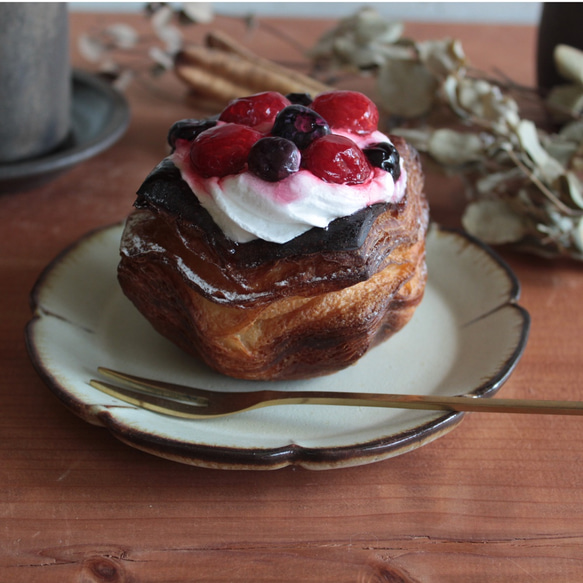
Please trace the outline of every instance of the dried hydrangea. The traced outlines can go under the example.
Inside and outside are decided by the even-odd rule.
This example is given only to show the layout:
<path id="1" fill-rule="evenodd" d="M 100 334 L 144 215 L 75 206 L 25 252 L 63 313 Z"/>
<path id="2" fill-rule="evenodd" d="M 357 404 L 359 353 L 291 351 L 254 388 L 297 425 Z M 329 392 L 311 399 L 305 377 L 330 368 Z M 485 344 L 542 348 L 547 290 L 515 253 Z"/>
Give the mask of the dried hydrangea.
<path id="1" fill-rule="evenodd" d="M 558 46 L 555 55 L 557 69 L 565 78 L 565 84 L 553 90 L 545 103 L 557 121 L 565 124 L 558 133 L 545 132 L 528 119 L 522 118 L 518 103 L 502 86 L 473 72 L 459 40 L 452 39 L 418 42 L 401 37 L 402 25 L 386 22 L 370 7 L 339 23 L 337 27 L 322 37 L 310 54 L 320 67 L 326 63 L 336 69 L 343 67 L 376 74 L 379 104 L 399 123 L 391 131 L 402 135 L 447 170 L 462 174 L 468 187 L 468 203 L 461 221 L 465 229 L 491 244 L 510 244 L 546 256 L 564 255 L 583 260 L 583 187 L 579 175 L 583 168 L 583 53 L 571 47 Z M 430 127 L 427 122 L 436 109 L 449 111 L 451 117 L 446 127 Z"/>

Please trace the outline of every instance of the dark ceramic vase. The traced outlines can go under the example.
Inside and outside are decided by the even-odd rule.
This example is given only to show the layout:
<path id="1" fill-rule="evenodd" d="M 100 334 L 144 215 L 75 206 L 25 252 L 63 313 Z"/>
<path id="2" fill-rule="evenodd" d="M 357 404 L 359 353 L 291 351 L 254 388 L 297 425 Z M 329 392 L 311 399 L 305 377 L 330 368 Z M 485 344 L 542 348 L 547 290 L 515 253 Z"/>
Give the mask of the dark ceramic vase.
<path id="1" fill-rule="evenodd" d="M 63 3 L 17 3 L 0 3 L 0 164 L 30 159 L 41 156 L 55 149 L 66 139 L 70 129 L 71 105 L 71 73 L 69 57 L 69 38 L 67 5 Z"/>
<path id="2" fill-rule="evenodd" d="M 563 84 L 567 82 L 559 75 L 555 67 L 553 53 L 556 46 L 560 44 L 565 44 L 583 50 L 583 4 L 578 2 L 568 3 L 559 2 L 555 3 L 551 2 L 543 4 L 540 20 L 538 34 L 537 59 L 537 80 L 539 88 L 548 90 L 557 85 Z"/>

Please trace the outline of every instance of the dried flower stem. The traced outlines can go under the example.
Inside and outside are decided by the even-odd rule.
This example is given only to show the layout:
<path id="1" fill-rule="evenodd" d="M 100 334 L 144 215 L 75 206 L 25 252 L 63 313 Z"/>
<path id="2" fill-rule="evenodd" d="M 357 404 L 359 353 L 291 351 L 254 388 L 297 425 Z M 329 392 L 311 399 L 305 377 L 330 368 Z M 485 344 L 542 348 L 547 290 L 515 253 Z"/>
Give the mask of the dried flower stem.
<path id="1" fill-rule="evenodd" d="M 509 148 L 505 150 L 509 157 L 525 174 L 529 179 L 540 191 L 544 196 L 565 214 L 570 216 L 577 217 L 583 215 L 583 211 L 578 211 L 567 206 L 528 168 L 520 159 L 512 149 Z"/>

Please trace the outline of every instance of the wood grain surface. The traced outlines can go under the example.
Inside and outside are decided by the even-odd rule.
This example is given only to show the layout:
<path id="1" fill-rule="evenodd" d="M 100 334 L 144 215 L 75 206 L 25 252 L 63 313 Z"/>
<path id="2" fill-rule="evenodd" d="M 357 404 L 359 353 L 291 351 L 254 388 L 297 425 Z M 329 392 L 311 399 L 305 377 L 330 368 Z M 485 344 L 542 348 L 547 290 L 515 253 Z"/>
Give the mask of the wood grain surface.
<path id="1" fill-rule="evenodd" d="M 25 350 L 24 328 L 31 315 L 27 297 L 40 272 L 54 256 L 88 230 L 121 220 L 130 210 L 136 189 L 147 172 L 165 155 L 166 130 L 175 119 L 197 116 L 182 84 L 169 75 L 154 81 L 144 77 L 126 92 L 133 113 L 129 130 L 115 146 L 35 191 L 0 196 L 0 581 L 8 583 L 117 582 L 223 582 L 238 581 L 398 583 L 505 582 L 580 582 L 583 570 L 583 424 L 579 418 L 469 414 L 455 431 L 418 450 L 384 462 L 355 468 L 318 472 L 289 468 L 272 472 L 217 471 L 177 464 L 142 453 L 114 439 L 106 430 L 86 424 L 63 408 L 36 374 Z M 583 265 L 568 261 L 552 261 L 506 252 L 502 253 L 522 283 L 521 304 L 532 314 L 532 330 L 525 354 L 499 396 L 519 398 L 582 399 L 583 366 L 581 351 Z M 533 85 L 536 30 L 530 27 L 408 24 L 405 33 L 418 39 L 459 37 L 471 61 L 486 71 L 498 67 L 517 82 Z M 436 221 L 457 226 L 464 193 L 456 180 L 428 175 L 428 192 Z M 301 62 L 303 55 L 261 27 L 241 38 L 248 47 L 283 62 Z M 75 40 L 81 32 L 123 20 L 144 27 L 141 15 L 72 15 L 73 62 L 79 67 L 92 68 L 77 55 Z M 267 24 L 281 28 L 308 47 L 333 23 L 329 21 L 271 20 Z M 243 30 L 240 22 L 220 17 L 212 25 L 237 35 Z M 188 32 L 196 40 L 205 27 Z"/>

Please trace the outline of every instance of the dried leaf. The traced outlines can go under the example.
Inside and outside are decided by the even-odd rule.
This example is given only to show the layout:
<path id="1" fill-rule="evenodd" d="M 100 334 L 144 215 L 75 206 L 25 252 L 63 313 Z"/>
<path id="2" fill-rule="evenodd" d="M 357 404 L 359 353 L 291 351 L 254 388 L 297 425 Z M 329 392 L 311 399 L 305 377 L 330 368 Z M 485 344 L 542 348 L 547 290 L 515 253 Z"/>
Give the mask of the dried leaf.
<path id="1" fill-rule="evenodd" d="M 138 43 L 139 36 L 136 30 L 132 27 L 128 25 L 120 23 L 116 23 L 109 26 L 105 29 L 105 33 L 109 36 L 115 46 L 122 49 L 131 49 Z"/>
<path id="2" fill-rule="evenodd" d="M 382 66 L 388 59 L 406 59 L 411 57 L 411 52 L 410 48 L 397 45 L 383 45 L 374 43 L 367 45 L 361 45 L 355 42 L 353 38 L 345 37 L 335 39 L 333 47 L 334 59 L 340 67 L 354 67 L 358 69 L 366 70 L 375 67 Z"/>
<path id="3" fill-rule="evenodd" d="M 325 33 L 308 53 L 311 58 L 318 60 L 328 60 L 333 62 L 336 67 L 351 66 L 364 69 L 383 64 L 390 55 L 387 49 L 399 40 L 403 31 L 403 23 L 395 22 L 388 22 L 382 19 L 374 9 L 369 7 L 364 7 L 354 15 L 341 20 L 336 27 Z"/>
<path id="4" fill-rule="evenodd" d="M 545 239 L 550 240 L 545 246 L 549 247 L 555 246 L 556 250 L 556 254 L 564 254 L 567 249 L 571 249 L 575 238 L 575 231 L 581 219 L 564 216 L 554 209 L 550 208 L 548 214 L 548 223 L 540 223 L 536 225 L 537 230 L 545 235 Z"/>
<path id="5" fill-rule="evenodd" d="M 163 5 L 155 11 L 151 19 L 152 27 L 157 37 L 164 43 L 166 51 L 171 54 L 176 54 L 182 48 L 183 42 L 183 37 L 179 28 L 171 23 L 175 12 L 169 5 Z"/>
<path id="6" fill-rule="evenodd" d="M 133 80 L 135 76 L 134 72 L 127 69 L 120 72 L 116 79 L 114 80 L 112 84 L 114 88 L 123 93 L 126 90 Z"/>
<path id="7" fill-rule="evenodd" d="M 214 17 L 212 3 L 202 2 L 186 2 L 181 4 L 181 17 L 192 23 L 198 23 L 207 24 L 213 21 Z"/>
<path id="8" fill-rule="evenodd" d="M 484 98 L 490 94 L 492 90 L 492 86 L 486 81 L 478 79 L 477 80 L 464 78 L 459 81 L 457 91 L 457 96 L 460 106 L 465 110 L 479 116 L 484 116 Z"/>
<path id="9" fill-rule="evenodd" d="M 538 165 L 545 163 L 548 157 L 548 153 L 542 147 L 539 140 L 536 126 L 531 120 L 521 120 L 517 129 L 517 134 L 521 145 L 528 154 L 533 162 Z"/>
<path id="10" fill-rule="evenodd" d="M 383 59 L 381 55 L 371 47 L 360 48 L 355 42 L 354 38 L 346 37 L 336 38 L 333 44 L 333 50 L 334 56 L 343 66 L 351 65 L 357 68 L 365 68 L 382 63 Z"/>
<path id="11" fill-rule="evenodd" d="M 466 60 L 464 52 L 460 42 L 456 40 L 448 39 L 422 42 L 417 44 L 420 60 L 428 70 L 430 72 L 437 77 L 444 78 L 458 71 L 466 65 Z"/>
<path id="12" fill-rule="evenodd" d="M 581 182 L 575 173 L 569 171 L 560 176 L 558 181 L 560 192 L 563 194 L 562 199 L 567 200 L 567 204 L 571 203 L 570 206 L 583 210 L 583 191 Z"/>
<path id="13" fill-rule="evenodd" d="M 577 172 L 583 172 L 583 120 L 579 119 L 565 124 L 561 129 L 558 134 L 553 135 L 548 138 L 550 145 L 546 148 L 552 153 L 557 146 L 566 148 L 569 146 L 561 146 L 563 143 L 568 144 L 574 149 L 567 161 L 559 156 L 554 156 L 563 163 L 565 167 Z"/>
<path id="14" fill-rule="evenodd" d="M 157 64 L 164 70 L 171 70 L 174 66 L 174 60 L 170 54 L 164 51 L 160 47 L 154 46 L 149 49 L 148 53 L 151 59 Z"/>
<path id="15" fill-rule="evenodd" d="M 483 199 L 470 203 L 466 208 L 462 220 L 463 227 L 470 233 L 487 243 L 495 245 L 513 243 L 521 240 L 526 234 L 528 230 L 524 218 L 518 214 L 504 201 L 500 199 Z"/>
<path id="16" fill-rule="evenodd" d="M 541 143 L 545 150 L 564 167 L 569 167 L 579 148 L 579 143 L 575 141 L 567 139 L 558 134 L 544 136 Z"/>
<path id="17" fill-rule="evenodd" d="M 163 28 L 160 28 L 157 32 L 159 39 L 164 42 L 167 52 L 171 54 L 175 54 L 182 48 L 183 44 L 183 37 L 181 31 L 177 27 L 169 25 Z"/>
<path id="18" fill-rule="evenodd" d="M 429 146 L 429 142 L 433 131 L 429 129 L 407 128 L 397 127 L 390 132 L 394 135 L 402 136 L 405 140 L 420 152 L 427 152 Z"/>
<path id="19" fill-rule="evenodd" d="M 486 175 L 477 180 L 475 186 L 478 193 L 482 195 L 486 194 L 490 195 L 496 192 L 507 193 L 506 185 L 517 179 L 522 177 L 522 171 L 517 168 L 510 168 L 512 169 L 497 172 L 493 172 Z"/>
<path id="20" fill-rule="evenodd" d="M 152 13 L 151 20 L 152 27 L 156 32 L 159 29 L 164 28 L 170 24 L 173 18 L 174 14 L 172 7 L 170 5 L 161 3 L 156 8 Z"/>
<path id="21" fill-rule="evenodd" d="M 580 115 L 583 110 L 583 87 L 576 85 L 561 85 L 553 88 L 547 98 L 546 103 L 554 119 L 558 123 L 565 123 Z"/>
<path id="22" fill-rule="evenodd" d="M 483 125 L 490 125 L 493 132 L 502 135 L 510 135 L 521 119 L 518 114 L 518 105 L 515 100 L 503 94 L 500 88 L 484 80 L 478 79 L 472 79 L 464 77 L 455 85 L 448 79 L 450 86 L 447 96 L 454 111 L 463 117 L 470 117 L 481 121 Z M 457 103 L 453 100 L 457 99 Z"/>
<path id="23" fill-rule="evenodd" d="M 443 82 L 439 88 L 439 93 L 442 100 L 451 107 L 454 114 L 462 118 L 466 118 L 468 114 L 459 104 L 458 95 L 458 88 L 459 80 L 457 76 L 453 75 L 449 75 Z"/>
<path id="24" fill-rule="evenodd" d="M 553 55 L 556 68 L 559 74 L 566 79 L 580 85 L 583 85 L 583 52 L 576 48 L 564 44 L 560 44 L 555 47 Z"/>
<path id="25" fill-rule="evenodd" d="M 80 34 L 78 41 L 78 48 L 82 57 L 89 61 L 89 62 L 96 63 L 100 61 L 106 52 L 106 48 L 104 44 L 101 40 L 87 34 Z"/>
<path id="26" fill-rule="evenodd" d="M 559 132 L 559 136 L 563 138 L 571 141 L 575 143 L 579 144 L 583 142 L 583 120 L 574 120 L 564 125 Z"/>
<path id="27" fill-rule="evenodd" d="M 357 43 L 363 45 L 370 42 L 379 43 L 394 43 L 401 37 L 404 27 L 402 23 L 398 22 L 389 22 L 382 19 L 374 8 L 369 7 L 365 7 L 358 11 L 353 19 L 347 21 L 351 23 L 355 39 Z"/>
<path id="28" fill-rule="evenodd" d="M 389 60 L 379 69 L 377 83 L 380 99 L 383 105 L 391 114 L 411 118 L 417 117 L 428 113 L 433 105 L 438 84 L 434 76 L 430 74 L 424 66 L 417 62 L 409 60 Z"/>
<path id="29" fill-rule="evenodd" d="M 445 128 L 434 131 L 429 139 L 428 148 L 428 153 L 438 162 L 447 166 L 457 166 L 478 161 L 484 156 L 484 144 L 479 135 L 471 133 L 463 133 Z"/>
<path id="30" fill-rule="evenodd" d="M 544 149 L 540 143 L 536 126 L 531 120 L 521 120 L 517 129 L 517 134 L 522 147 L 535 165 L 535 169 L 542 178 L 549 184 L 553 183 L 564 171 L 563 166 Z"/>

